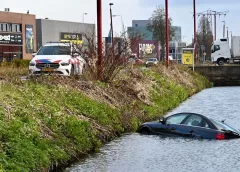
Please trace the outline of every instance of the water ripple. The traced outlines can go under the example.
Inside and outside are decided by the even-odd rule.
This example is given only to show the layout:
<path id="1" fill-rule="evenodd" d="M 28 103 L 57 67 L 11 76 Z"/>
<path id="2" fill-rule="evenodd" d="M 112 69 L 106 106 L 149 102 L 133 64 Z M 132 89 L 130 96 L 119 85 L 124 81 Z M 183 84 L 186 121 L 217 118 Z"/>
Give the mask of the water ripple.
<path id="1" fill-rule="evenodd" d="M 240 139 L 223 141 L 207 140 L 197 140 L 181 138 L 173 138 L 157 136 L 144 136 L 134 133 L 132 134 L 128 134 L 107 144 L 101 148 L 100 153 L 93 154 L 67 169 L 66 172 L 149 172 L 153 171 L 174 172 L 240 172 Z M 179 112 L 192 112 L 199 113 L 218 120 L 227 119 L 226 122 L 239 128 L 240 128 L 240 110 L 239 106 L 240 102 L 240 87 L 219 87 L 204 90 L 200 93 L 195 95 L 183 103 L 177 108 L 168 114 L 169 115 Z"/>

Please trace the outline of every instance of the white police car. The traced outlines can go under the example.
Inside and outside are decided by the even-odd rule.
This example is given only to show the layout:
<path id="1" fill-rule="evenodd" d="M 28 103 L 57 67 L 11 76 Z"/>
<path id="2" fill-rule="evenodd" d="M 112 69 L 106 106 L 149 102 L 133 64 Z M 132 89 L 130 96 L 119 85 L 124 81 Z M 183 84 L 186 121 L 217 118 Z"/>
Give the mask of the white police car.
<path id="1" fill-rule="evenodd" d="M 86 63 L 85 60 L 76 53 L 74 53 L 74 49 L 72 44 L 70 43 L 48 43 L 44 45 L 38 50 L 38 52 L 33 54 L 33 59 L 30 61 L 29 66 L 29 71 L 30 75 L 50 74 L 54 73 L 60 75 L 64 75 L 68 76 L 76 74 L 82 74 L 83 72 L 84 67 Z"/>

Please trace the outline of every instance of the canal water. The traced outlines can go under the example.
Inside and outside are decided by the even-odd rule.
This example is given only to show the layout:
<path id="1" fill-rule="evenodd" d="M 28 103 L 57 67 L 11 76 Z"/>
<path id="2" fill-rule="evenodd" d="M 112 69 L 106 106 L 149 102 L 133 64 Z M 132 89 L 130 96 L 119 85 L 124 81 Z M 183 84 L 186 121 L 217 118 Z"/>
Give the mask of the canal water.
<path id="1" fill-rule="evenodd" d="M 152 136 L 142 135 L 135 133 L 130 133 L 107 144 L 101 148 L 99 153 L 92 154 L 73 165 L 65 170 L 67 172 L 153 172 L 219 172 L 240 172 L 240 139 L 219 141 L 213 140 L 197 140 L 182 138 L 174 138 L 158 136 Z M 167 115 L 169 115 L 180 112 L 190 112 L 199 113 L 217 120 L 227 119 L 225 122 L 234 126 L 240 129 L 240 87 L 218 87 L 216 88 L 206 89 L 190 98 Z"/>

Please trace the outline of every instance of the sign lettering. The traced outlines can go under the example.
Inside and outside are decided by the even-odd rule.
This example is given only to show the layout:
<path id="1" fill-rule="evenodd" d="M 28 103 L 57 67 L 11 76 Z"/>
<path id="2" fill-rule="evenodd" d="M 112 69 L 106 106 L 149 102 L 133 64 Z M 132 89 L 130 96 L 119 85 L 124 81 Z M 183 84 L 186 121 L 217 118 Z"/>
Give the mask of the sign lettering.
<path id="1" fill-rule="evenodd" d="M 22 43 L 22 35 L 20 34 L 13 34 L 1 33 L 0 36 L 0 44 L 14 44 L 21 45 Z"/>
<path id="2" fill-rule="evenodd" d="M 60 41 L 63 42 L 71 42 L 75 44 L 82 44 L 82 34 L 76 33 L 64 33 L 63 31 L 60 35 Z"/>

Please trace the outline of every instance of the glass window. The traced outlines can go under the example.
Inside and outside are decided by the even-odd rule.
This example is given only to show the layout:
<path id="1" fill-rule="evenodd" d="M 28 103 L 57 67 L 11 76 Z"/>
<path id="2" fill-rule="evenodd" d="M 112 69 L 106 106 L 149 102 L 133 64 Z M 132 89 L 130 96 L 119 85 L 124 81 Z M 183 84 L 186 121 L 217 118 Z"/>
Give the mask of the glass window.
<path id="1" fill-rule="evenodd" d="M 214 52 L 220 50 L 220 46 L 218 45 L 214 45 Z"/>
<path id="2" fill-rule="evenodd" d="M 2 31 L 5 31 L 3 32 L 7 31 L 7 24 L 6 23 L 2 23 Z"/>
<path id="3" fill-rule="evenodd" d="M 181 122 L 190 114 L 180 114 L 172 116 L 171 116 L 167 118 L 166 123 L 167 124 L 181 124 Z"/>
<path id="4" fill-rule="evenodd" d="M 6 31 L 8 32 L 12 32 L 12 24 L 8 24 L 10 23 L 6 24 Z"/>
<path id="5" fill-rule="evenodd" d="M 44 46 L 39 50 L 38 55 L 69 55 L 71 54 L 70 47 L 68 46 Z"/>
<path id="6" fill-rule="evenodd" d="M 220 122 L 215 120 L 210 120 L 212 121 L 215 126 L 216 124 L 216 127 L 220 129 L 233 131 L 239 133 L 240 133 L 240 131 L 230 126 L 225 123 Z"/>
<path id="7" fill-rule="evenodd" d="M 206 128 L 210 128 L 208 123 L 204 120 L 203 121 L 203 127 Z"/>
<path id="8" fill-rule="evenodd" d="M 184 125 L 193 126 L 197 126 L 201 127 L 201 123 L 203 119 L 202 118 L 201 116 L 195 115 L 191 115 L 184 123 Z"/>
<path id="9" fill-rule="evenodd" d="M 16 28 L 17 26 L 17 32 L 22 32 L 22 25 L 21 24 L 17 24 Z"/>
<path id="10" fill-rule="evenodd" d="M 12 32 L 17 32 L 17 24 L 12 24 Z"/>

